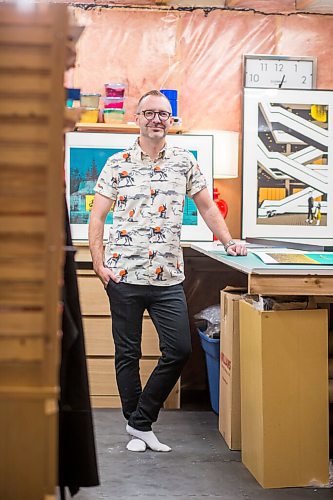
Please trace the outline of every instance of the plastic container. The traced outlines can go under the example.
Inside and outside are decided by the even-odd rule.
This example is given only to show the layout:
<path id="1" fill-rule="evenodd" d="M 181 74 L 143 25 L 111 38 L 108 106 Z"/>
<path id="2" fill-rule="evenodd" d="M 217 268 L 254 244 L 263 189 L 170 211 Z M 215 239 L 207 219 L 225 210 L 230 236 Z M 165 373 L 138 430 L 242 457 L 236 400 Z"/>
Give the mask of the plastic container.
<path id="1" fill-rule="evenodd" d="M 172 110 L 172 116 L 177 116 L 178 110 L 178 91 L 174 89 L 161 89 L 160 92 L 166 96 L 170 102 Z"/>
<path id="2" fill-rule="evenodd" d="M 107 83 L 103 86 L 105 86 L 105 93 L 107 97 L 115 97 L 120 98 L 124 96 L 125 89 L 125 85 L 121 83 Z"/>
<path id="3" fill-rule="evenodd" d="M 91 108 L 87 107 L 82 110 L 80 120 L 81 123 L 96 123 L 98 122 L 99 110 L 98 108 Z"/>
<path id="4" fill-rule="evenodd" d="M 107 109 L 104 109 L 103 116 L 105 124 L 106 123 L 121 123 L 125 120 L 124 119 L 125 110 L 122 109 L 118 109 L 111 108 Z"/>
<path id="5" fill-rule="evenodd" d="M 106 109 L 113 108 L 118 109 L 122 109 L 124 104 L 124 98 L 110 97 L 105 97 L 104 100 L 104 108 Z"/>
<path id="6" fill-rule="evenodd" d="M 66 95 L 67 99 L 78 100 L 80 100 L 81 90 L 78 88 L 66 88 Z"/>
<path id="7" fill-rule="evenodd" d="M 75 107 L 79 107 L 80 103 L 80 89 L 78 88 L 66 88 L 66 107 L 70 108 Z"/>
<path id="8" fill-rule="evenodd" d="M 213 410 L 216 414 L 219 414 L 219 392 L 220 370 L 220 339 L 216 339 L 210 338 L 198 329 L 199 334 L 202 347 L 205 352 L 209 389 L 211 405 Z"/>
<path id="9" fill-rule="evenodd" d="M 99 101 L 101 94 L 97 93 L 81 93 L 80 99 L 80 103 L 81 107 L 98 108 L 99 104 Z"/>

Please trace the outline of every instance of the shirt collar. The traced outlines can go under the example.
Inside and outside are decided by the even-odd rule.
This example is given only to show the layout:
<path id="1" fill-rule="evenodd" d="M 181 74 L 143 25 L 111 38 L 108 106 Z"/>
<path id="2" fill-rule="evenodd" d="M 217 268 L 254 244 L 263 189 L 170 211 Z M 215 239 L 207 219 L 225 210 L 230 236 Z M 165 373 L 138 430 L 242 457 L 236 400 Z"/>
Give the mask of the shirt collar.
<path id="1" fill-rule="evenodd" d="M 139 137 L 135 142 L 133 146 L 133 150 L 132 154 L 136 160 L 140 160 L 142 161 L 147 158 L 149 158 L 147 154 L 141 149 L 139 142 Z M 167 146 L 166 142 L 164 146 L 160 151 L 158 156 L 157 159 L 164 159 L 166 155 Z"/>

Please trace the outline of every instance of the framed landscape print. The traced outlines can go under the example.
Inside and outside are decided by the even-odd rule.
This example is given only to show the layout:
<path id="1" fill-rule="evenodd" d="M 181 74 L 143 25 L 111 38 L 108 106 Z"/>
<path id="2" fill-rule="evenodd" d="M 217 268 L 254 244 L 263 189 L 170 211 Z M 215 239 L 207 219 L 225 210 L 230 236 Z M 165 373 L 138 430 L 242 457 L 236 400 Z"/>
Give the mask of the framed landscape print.
<path id="1" fill-rule="evenodd" d="M 66 176 L 66 195 L 73 239 L 86 241 L 88 237 L 88 223 L 94 197 L 94 189 L 98 176 L 107 160 L 110 156 L 133 145 L 138 135 L 123 133 L 99 133 L 71 132 L 66 134 L 66 156 L 65 160 Z M 167 140 L 168 145 L 186 148 L 194 154 L 207 181 L 208 188 L 211 194 L 213 190 L 213 136 L 195 134 L 197 135 L 168 135 Z M 213 241 L 213 234 L 206 225 L 197 210 L 194 201 L 186 196 L 184 205 L 183 222 L 181 236 L 182 241 Z M 109 226 L 113 221 L 112 211 L 107 215 L 103 239 L 107 239 Z"/>
<path id="2" fill-rule="evenodd" d="M 333 92 L 316 90 L 289 90 L 244 88 L 243 156 L 242 225 L 242 237 L 325 238 L 333 238 L 333 148 L 332 124 L 333 116 Z"/>

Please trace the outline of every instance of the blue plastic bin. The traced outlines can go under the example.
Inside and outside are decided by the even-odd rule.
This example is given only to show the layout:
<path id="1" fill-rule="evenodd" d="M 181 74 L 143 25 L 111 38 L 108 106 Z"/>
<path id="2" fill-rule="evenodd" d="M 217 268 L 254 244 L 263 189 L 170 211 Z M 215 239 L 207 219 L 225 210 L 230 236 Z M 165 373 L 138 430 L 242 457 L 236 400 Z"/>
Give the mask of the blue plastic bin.
<path id="1" fill-rule="evenodd" d="M 178 91 L 174 89 L 161 89 L 160 92 L 164 94 L 168 99 L 170 102 L 172 110 L 172 116 L 175 117 L 177 116 L 178 110 Z"/>
<path id="2" fill-rule="evenodd" d="M 202 332 L 198 329 L 199 334 L 202 347 L 205 352 L 209 389 L 211 405 L 213 410 L 216 414 L 219 414 L 219 391 L 220 369 L 220 339 L 214 339 L 209 337 Z"/>

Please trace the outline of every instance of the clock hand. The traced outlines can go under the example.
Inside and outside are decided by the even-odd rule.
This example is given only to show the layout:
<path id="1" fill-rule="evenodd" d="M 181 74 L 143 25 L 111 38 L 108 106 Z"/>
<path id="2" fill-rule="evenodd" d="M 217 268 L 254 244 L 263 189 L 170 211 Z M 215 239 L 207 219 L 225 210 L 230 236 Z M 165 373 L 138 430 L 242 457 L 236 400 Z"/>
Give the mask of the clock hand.
<path id="1" fill-rule="evenodd" d="M 285 74 L 284 74 L 282 79 L 280 83 L 279 84 L 279 88 L 281 88 L 283 83 L 285 79 Z"/>

